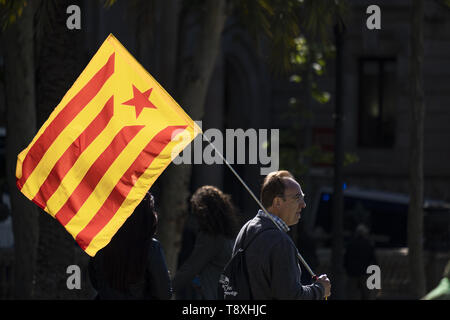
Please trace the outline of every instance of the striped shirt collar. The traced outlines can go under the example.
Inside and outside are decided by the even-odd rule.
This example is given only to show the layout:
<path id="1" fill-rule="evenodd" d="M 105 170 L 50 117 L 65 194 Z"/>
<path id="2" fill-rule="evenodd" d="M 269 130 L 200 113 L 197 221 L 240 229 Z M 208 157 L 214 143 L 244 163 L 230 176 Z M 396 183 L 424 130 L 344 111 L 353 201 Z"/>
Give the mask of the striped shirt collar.
<path id="1" fill-rule="evenodd" d="M 279 217 L 268 212 L 268 213 L 273 219 L 276 223 L 278 227 L 282 230 L 286 232 L 288 232 L 290 229 L 286 223 L 280 218 Z M 264 211 L 260 209 L 258 212 L 259 217 L 260 216 L 264 216 L 269 218 L 265 211 Z"/>

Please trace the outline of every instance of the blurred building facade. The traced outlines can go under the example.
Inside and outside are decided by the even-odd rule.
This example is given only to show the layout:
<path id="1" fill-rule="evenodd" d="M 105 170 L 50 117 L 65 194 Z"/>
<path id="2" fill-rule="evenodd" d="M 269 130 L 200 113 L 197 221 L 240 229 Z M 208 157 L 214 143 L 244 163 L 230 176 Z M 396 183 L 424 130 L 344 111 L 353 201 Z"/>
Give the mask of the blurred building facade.
<path id="1" fill-rule="evenodd" d="M 369 30 L 366 26 L 366 8 L 373 3 L 369 1 L 350 1 L 351 9 L 347 19 L 342 48 L 343 62 L 343 82 L 344 144 L 345 152 L 356 154 L 360 160 L 344 168 L 344 177 L 347 186 L 358 186 L 364 188 L 404 193 L 408 193 L 409 175 L 410 111 L 411 107 L 409 67 L 410 51 L 410 1 L 377 1 L 381 9 L 381 30 Z M 447 124 L 450 120 L 450 90 L 446 80 L 450 75 L 450 11 L 435 1 L 425 1 L 424 64 L 424 88 L 426 105 L 424 156 L 425 197 L 450 201 L 450 165 L 445 159 L 450 159 L 450 128 Z M 330 93 L 331 98 L 328 103 L 322 104 L 312 101 L 313 120 L 312 130 L 313 142 L 319 144 L 323 150 L 333 151 L 334 145 L 335 70 L 335 62 L 330 60 L 323 76 L 319 78 L 318 87 Z M 287 108 L 289 97 L 296 96 L 293 86 L 283 82 L 272 83 L 272 128 L 288 128 L 291 124 L 277 116 Z M 325 185 L 332 185 L 333 166 L 318 165 L 310 170 L 312 189 Z"/>

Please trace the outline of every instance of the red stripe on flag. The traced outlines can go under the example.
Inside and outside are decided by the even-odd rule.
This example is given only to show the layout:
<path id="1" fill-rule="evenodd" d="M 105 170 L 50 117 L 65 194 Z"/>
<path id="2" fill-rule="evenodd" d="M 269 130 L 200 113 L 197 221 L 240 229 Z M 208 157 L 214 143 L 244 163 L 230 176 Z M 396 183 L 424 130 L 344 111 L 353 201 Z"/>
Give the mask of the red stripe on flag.
<path id="1" fill-rule="evenodd" d="M 114 188 L 99 210 L 84 229 L 77 234 L 76 241 L 84 251 L 88 247 L 92 240 L 107 224 L 111 220 L 126 198 L 133 187 L 135 182 L 145 171 L 151 164 L 154 159 L 157 158 L 160 153 L 171 140 L 173 132 L 176 130 L 184 129 L 188 126 L 168 126 L 157 134 L 144 149 L 138 157 L 128 169 Z"/>
<path id="2" fill-rule="evenodd" d="M 27 153 L 22 165 L 22 177 L 16 181 L 17 186 L 21 189 L 48 149 L 63 130 L 76 116 L 97 94 L 106 82 L 114 72 L 114 60 L 115 54 L 112 53 L 105 65 L 100 69 L 78 93 L 73 97 L 48 126 Z"/>
<path id="3" fill-rule="evenodd" d="M 64 177 L 87 147 L 91 144 L 104 129 L 112 118 L 114 111 L 114 96 L 111 96 L 101 111 L 96 117 L 78 137 L 73 142 L 58 160 L 37 193 L 32 201 L 41 207 L 45 209 L 47 200 L 52 196 L 59 186 Z"/>
<path id="4" fill-rule="evenodd" d="M 127 126 L 122 128 L 109 145 L 95 161 L 90 167 L 80 183 L 66 202 L 57 213 L 55 217 L 64 227 L 74 216 L 88 198 L 108 169 L 130 141 L 131 141 L 144 126 L 143 124 L 138 126 Z"/>

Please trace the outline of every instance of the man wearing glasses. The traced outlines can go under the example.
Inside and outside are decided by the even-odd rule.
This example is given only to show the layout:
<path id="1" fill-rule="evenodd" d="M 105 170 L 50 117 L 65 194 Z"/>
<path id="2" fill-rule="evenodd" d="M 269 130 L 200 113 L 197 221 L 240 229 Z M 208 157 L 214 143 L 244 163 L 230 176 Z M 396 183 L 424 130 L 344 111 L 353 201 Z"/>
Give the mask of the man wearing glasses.
<path id="1" fill-rule="evenodd" d="M 261 202 L 273 219 L 270 219 L 263 210 L 259 210 L 258 214 L 244 225 L 238 235 L 234 246 L 233 253 L 240 248 L 245 247 L 247 243 L 252 243 L 246 248 L 245 256 L 252 296 L 255 300 L 284 299 L 315 299 L 320 300 L 330 295 L 330 282 L 326 275 L 319 276 L 317 281 L 310 285 L 305 286 L 300 283 L 301 271 L 296 254 L 297 249 L 288 234 L 289 227 L 297 224 L 301 216 L 301 212 L 306 206 L 302 189 L 290 172 L 282 170 L 270 173 L 265 179 L 262 186 L 260 196 Z"/>

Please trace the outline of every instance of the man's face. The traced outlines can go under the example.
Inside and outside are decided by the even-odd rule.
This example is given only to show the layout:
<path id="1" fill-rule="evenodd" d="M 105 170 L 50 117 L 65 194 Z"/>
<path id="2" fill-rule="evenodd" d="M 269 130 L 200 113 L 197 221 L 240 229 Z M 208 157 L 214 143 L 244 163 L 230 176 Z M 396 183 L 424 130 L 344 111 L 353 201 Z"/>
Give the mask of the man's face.
<path id="1" fill-rule="evenodd" d="M 290 178 L 284 178 L 283 181 L 285 184 L 285 190 L 284 195 L 279 201 L 278 216 L 289 226 L 297 224 L 301 216 L 302 209 L 306 207 L 306 205 L 303 192 L 300 186 L 294 179 Z"/>

